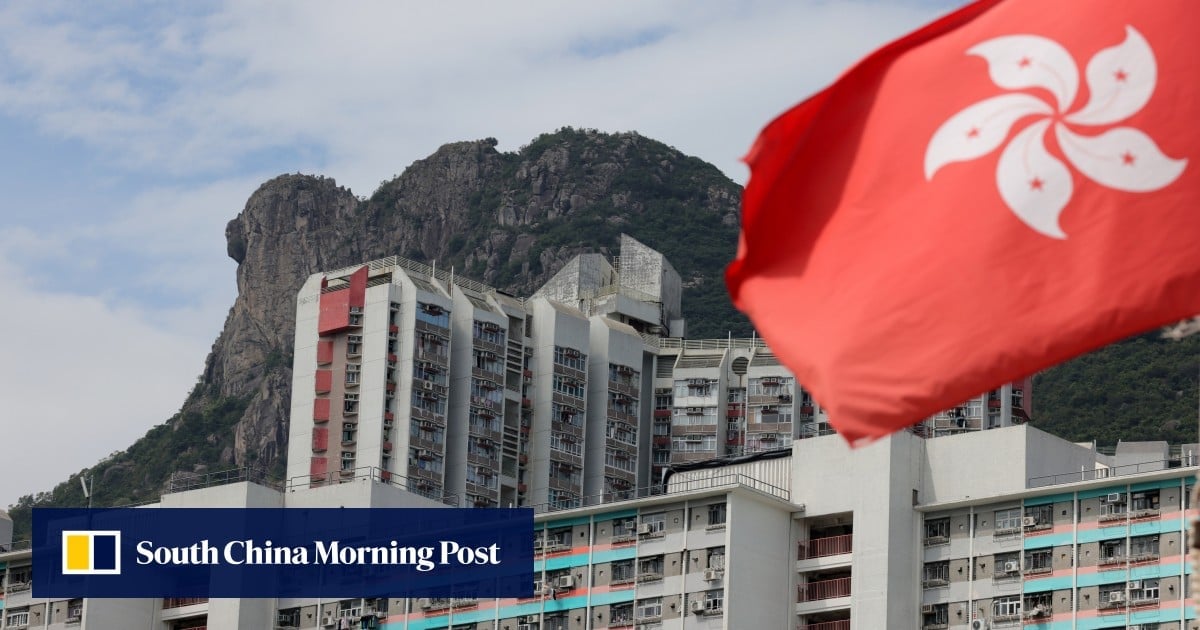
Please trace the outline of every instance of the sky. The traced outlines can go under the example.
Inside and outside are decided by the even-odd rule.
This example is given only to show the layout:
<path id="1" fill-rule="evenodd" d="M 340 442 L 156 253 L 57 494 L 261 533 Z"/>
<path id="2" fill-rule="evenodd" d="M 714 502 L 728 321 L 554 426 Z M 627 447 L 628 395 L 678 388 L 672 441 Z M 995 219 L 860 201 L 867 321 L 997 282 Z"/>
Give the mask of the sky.
<path id="1" fill-rule="evenodd" d="M 236 264 L 225 255 L 224 228 L 260 183 L 283 172 L 323 174 L 363 196 L 447 142 L 495 137 L 501 151 L 515 151 L 541 133 L 567 126 L 642 133 L 714 164 L 740 184 L 748 174 L 739 159 L 768 120 L 827 84 L 863 55 L 960 4 L 957 0 L 807 0 L 551 2 L 395 2 L 237 1 L 73 3 L 43 0 L 0 4 L 0 277 L 5 280 L 0 317 L 5 346 L 0 367 L 0 507 L 52 486 L 120 449 L 176 413 L 194 382 L 236 296 Z"/>

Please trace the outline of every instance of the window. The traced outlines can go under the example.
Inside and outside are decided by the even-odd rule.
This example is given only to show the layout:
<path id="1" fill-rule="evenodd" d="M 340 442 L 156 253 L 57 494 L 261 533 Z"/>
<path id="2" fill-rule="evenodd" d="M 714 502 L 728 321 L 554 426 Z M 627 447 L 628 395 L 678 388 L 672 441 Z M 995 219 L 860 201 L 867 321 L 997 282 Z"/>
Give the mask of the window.
<path id="1" fill-rule="evenodd" d="M 552 403 L 552 420 L 578 427 L 583 427 L 583 414 L 581 410 L 577 408 L 557 403 Z"/>
<path id="2" fill-rule="evenodd" d="M 674 386 L 675 399 L 684 398 L 688 398 L 693 399 L 691 402 L 698 402 L 694 399 L 709 399 L 701 402 L 710 402 L 714 404 L 718 402 L 716 398 L 717 382 L 715 379 L 694 378 L 692 379 L 686 379 L 676 380 Z"/>
<path id="3" fill-rule="evenodd" d="M 669 391 L 662 393 L 656 391 L 655 400 L 655 410 L 670 409 L 673 405 L 673 397 Z"/>
<path id="4" fill-rule="evenodd" d="M 416 409 L 438 415 L 445 415 L 446 400 L 435 392 L 429 391 L 421 391 L 413 390 L 411 400 L 412 407 Z"/>
<path id="5" fill-rule="evenodd" d="M 1132 537 L 1130 540 L 1130 553 L 1131 559 L 1135 562 L 1156 559 L 1159 557 L 1160 552 L 1158 535 Z"/>
<path id="6" fill-rule="evenodd" d="M 1110 564 L 1124 561 L 1125 555 L 1125 539 L 1120 539 L 1106 540 L 1100 542 L 1100 564 Z"/>
<path id="7" fill-rule="evenodd" d="M 622 471 L 631 472 L 635 472 L 636 468 L 635 461 L 631 458 L 627 452 L 617 449 L 605 448 L 605 461 L 606 465 Z"/>
<path id="8" fill-rule="evenodd" d="M 628 519 L 618 519 L 613 521 L 612 526 L 612 535 L 614 539 L 618 539 L 637 535 L 636 532 L 637 523 L 635 519 L 630 518 Z"/>
<path id="9" fill-rule="evenodd" d="M 1025 596 L 1023 604 L 1023 608 L 1026 618 L 1044 618 L 1053 615 L 1053 592 L 1043 592 Z"/>
<path id="10" fill-rule="evenodd" d="M 632 602 L 621 604 L 613 604 L 610 608 L 610 626 L 623 625 L 631 625 L 634 621 L 634 608 Z"/>
<path id="11" fill-rule="evenodd" d="M 282 610 L 278 612 L 276 625 L 282 627 L 291 627 L 298 628 L 300 625 L 300 618 L 301 612 L 299 608 L 292 608 L 290 609 Z"/>
<path id="12" fill-rule="evenodd" d="M 679 452 L 711 452 L 716 450 L 716 435 L 696 434 L 689 434 L 682 436 L 677 436 L 672 439 L 672 450 Z"/>
<path id="13" fill-rule="evenodd" d="M 933 604 L 932 611 L 923 613 L 922 620 L 923 627 L 938 627 L 948 625 L 949 617 L 948 612 L 949 604 Z"/>
<path id="14" fill-rule="evenodd" d="M 1026 551 L 1025 556 L 1025 571 L 1028 573 L 1041 573 L 1053 571 L 1053 553 L 1052 549 L 1039 549 L 1035 550 Z"/>
<path id="15" fill-rule="evenodd" d="M 664 566 L 664 559 L 662 555 L 638 559 L 638 577 L 642 580 L 647 580 L 661 578 L 663 574 Z"/>
<path id="16" fill-rule="evenodd" d="M 675 408 L 673 413 L 672 424 L 676 426 L 703 425 L 713 425 L 717 424 L 717 407 L 713 406 L 704 406 L 702 407 L 679 407 Z"/>
<path id="17" fill-rule="evenodd" d="M 83 599 L 73 599 L 68 602 L 67 613 L 68 621 L 77 621 L 82 618 L 83 610 Z"/>
<path id="18" fill-rule="evenodd" d="M 345 382 L 349 385 L 354 385 L 359 383 L 361 374 L 360 370 L 361 366 L 357 364 L 347 364 L 346 367 Z"/>
<path id="19" fill-rule="evenodd" d="M 608 421 L 606 431 L 607 437 L 622 443 L 636 446 L 636 429 L 631 425 L 616 421 Z"/>
<path id="20" fill-rule="evenodd" d="M 1153 490 L 1149 491 L 1135 492 L 1131 495 L 1130 509 L 1134 512 L 1139 512 L 1156 511 L 1160 509 L 1160 494 L 1158 490 Z"/>
<path id="21" fill-rule="evenodd" d="M 621 583 L 633 581 L 635 577 L 634 561 L 630 558 L 629 560 L 617 561 L 611 563 L 611 583 Z"/>
<path id="22" fill-rule="evenodd" d="M 439 305 L 428 303 L 418 302 L 417 307 L 416 316 L 417 320 L 442 328 L 449 328 L 449 313 Z"/>
<path id="23" fill-rule="evenodd" d="M 1099 604 L 1100 608 L 1108 608 L 1117 607 L 1125 605 L 1125 597 L 1126 583 L 1113 584 L 1101 585 L 1099 589 Z"/>
<path id="24" fill-rule="evenodd" d="M 726 503 L 716 503 L 708 506 L 708 521 L 707 525 L 711 527 L 714 526 L 724 525 L 726 522 Z"/>
<path id="25" fill-rule="evenodd" d="M 1028 528 L 1040 528 L 1053 526 L 1053 504 L 1046 504 L 1045 505 L 1031 506 L 1025 508 L 1025 517 L 1033 519 L 1033 524 Z"/>
<path id="26" fill-rule="evenodd" d="M 473 325 L 473 337 L 497 345 L 504 345 L 505 341 L 505 333 L 500 325 L 493 323 L 474 320 Z"/>
<path id="27" fill-rule="evenodd" d="M 350 393 L 345 393 L 343 401 L 343 414 L 356 414 L 358 409 L 358 394 Z"/>
<path id="28" fill-rule="evenodd" d="M 1012 552 L 1010 553 L 996 554 L 994 557 L 994 574 L 997 578 L 1014 577 L 1020 578 L 1021 565 L 1019 552 Z"/>
<path id="29" fill-rule="evenodd" d="M 550 505 L 556 509 L 568 509 L 580 506 L 580 497 L 575 493 L 569 491 L 550 488 L 548 497 Z"/>
<path id="30" fill-rule="evenodd" d="M 653 598 L 641 599 L 636 602 L 635 616 L 636 620 L 656 619 L 661 617 L 662 601 L 662 597 L 655 597 Z"/>
<path id="31" fill-rule="evenodd" d="M 357 356 L 361 354 L 362 340 L 362 335 L 348 335 L 347 340 L 347 356 Z"/>
<path id="32" fill-rule="evenodd" d="M 586 370 L 587 355 L 575 349 L 559 346 L 555 346 L 554 355 L 554 363 L 562 366 L 580 371 Z"/>
<path id="33" fill-rule="evenodd" d="M 5 627 L 24 627 L 29 625 L 29 612 L 26 610 L 11 611 L 7 614 Z"/>
<path id="34" fill-rule="evenodd" d="M 926 563 L 923 568 L 922 582 L 923 588 L 931 588 L 949 585 L 949 561 L 941 561 L 939 562 Z"/>
<path id="35" fill-rule="evenodd" d="M 707 550 L 707 568 L 717 570 L 724 570 L 725 566 L 725 547 L 714 547 Z"/>
<path id="36" fill-rule="evenodd" d="M 1023 516 L 1021 508 L 1016 507 L 995 511 L 994 516 L 995 534 L 1009 533 L 1020 530 L 1022 526 L 1021 520 Z"/>
<path id="37" fill-rule="evenodd" d="M 1130 599 L 1136 602 L 1145 602 L 1156 601 L 1160 598 L 1159 591 L 1159 578 L 1138 580 L 1129 582 L 1130 594 Z"/>
<path id="38" fill-rule="evenodd" d="M 662 533 L 665 529 L 665 514 L 661 513 L 651 514 L 643 515 L 641 519 L 641 524 L 644 526 L 649 526 L 649 533 Z"/>
<path id="39" fill-rule="evenodd" d="M 609 364 L 609 378 L 610 382 L 631 386 L 636 386 L 640 375 L 638 371 L 631 367 L 617 364 Z"/>
<path id="40" fill-rule="evenodd" d="M 355 452 L 343 452 L 341 455 L 341 471 L 353 471 L 355 467 Z"/>
<path id="41" fill-rule="evenodd" d="M 558 374 L 553 375 L 553 388 L 554 392 L 580 399 L 584 399 L 584 384 L 578 380 Z"/>
<path id="42" fill-rule="evenodd" d="M 503 374 L 503 366 L 499 358 L 494 353 L 488 352 L 484 352 L 476 350 L 474 353 L 474 367 L 499 377 Z"/>
<path id="43" fill-rule="evenodd" d="M 926 545 L 930 545 L 948 543 L 949 539 L 950 521 L 949 517 L 934 519 L 927 519 L 924 524 L 924 539 Z"/>
<path id="44" fill-rule="evenodd" d="M 1005 619 L 1009 619 L 1020 616 L 1021 608 L 1021 600 L 1020 596 L 1012 596 L 1002 597 L 996 598 L 993 602 L 993 612 L 995 620 Z"/>
<path id="45" fill-rule="evenodd" d="M 350 443 L 354 443 L 356 439 L 356 432 L 355 425 L 343 425 L 342 436 L 342 442 L 345 444 Z"/>
<path id="46" fill-rule="evenodd" d="M 705 612 L 710 614 L 715 613 L 720 613 L 723 609 L 723 589 L 708 591 L 704 593 L 704 606 Z"/>
<path id="47" fill-rule="evenodd" d="M 1110 516 L 1118 516 L 1126 513 L 1126 495 L 1123 493 L 1112 493 L 1101 497 L 1101 502 L 1100 511 L 1101 517 Z"/>

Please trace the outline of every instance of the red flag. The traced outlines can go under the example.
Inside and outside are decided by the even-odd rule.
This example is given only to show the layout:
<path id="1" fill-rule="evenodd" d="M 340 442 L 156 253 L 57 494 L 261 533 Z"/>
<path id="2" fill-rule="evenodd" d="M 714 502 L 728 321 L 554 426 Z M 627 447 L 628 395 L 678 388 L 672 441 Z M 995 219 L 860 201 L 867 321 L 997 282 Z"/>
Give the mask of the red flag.
<path id="1" fill-rule="evenodd" d="M 1126 1 L 1122 0 L 987 0 L 972 4 L 874 53 L 830 86 L 765 127 L 747 158 L 752 173 L 744 194 L 741 244 L 726 277 L 735 302 L 750 317 L 774 351 L 826 409 L 833 424 L 849 441 L 886 435 L 973 396 L 1126 336 L 1200 312 L 1200 56 L 1195 53 L 1200 17 L 1193 0 Z"/>

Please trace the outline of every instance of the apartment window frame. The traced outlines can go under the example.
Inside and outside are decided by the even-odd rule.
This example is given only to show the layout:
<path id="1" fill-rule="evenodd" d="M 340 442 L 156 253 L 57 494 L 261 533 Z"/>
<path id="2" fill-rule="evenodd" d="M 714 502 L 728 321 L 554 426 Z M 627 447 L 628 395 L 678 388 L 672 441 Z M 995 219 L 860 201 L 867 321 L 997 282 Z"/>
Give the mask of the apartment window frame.
<path id="1" fill-rule="evenodd" d="M 923 541 L 926 546 L 948 544 L 950 539 L 950 516 L 931 519 L 925 519 L 923 528 L 924 532 Z"/>
<path id="2" fill-rule="evenodd" d="M 1022 528 L 1023 509 L 1019 506 L 995 510 L 994 513 L 994 532 L 1001 534 L 1016 531 L 1020 531 Z"/>
<path id="3" fill-rule="evenodd" d="M 727 519 L 727 504 L 724 502 L 709 504 L 707 507 L 707 527 L 718 527 L 726 525 Z"/>
<path id="4" fill-rule="evenodd" d="M 1018 617 L 1021 615 L 1022 601 L 1022 595 L 1013 595 L 997 597 L 992 602 L 993 614 L 995 618 L 1005 618 Z"/>
<path id="5" fill-rule="evenodd" d="M 353 471 L 356 467 L 356 453 L 353 451 L 342 451 L 340 459 L 340 471 Z"/>
<path id="6" fill-rule="evenodd" d="M 645 620 L 658 619 L 662 617 L 662 596 L 657 597 L 643 598 L 635 601 L 635 607 L 634 614 L 635 620 Z"/>
<path id="7" fill-rule="evenodd" d="M 922 584 L 923 588 L 936 588 L 947 586 L 950 581 L 950 564 L 949 560 L 941 560 L 943 561 L 928 562 L 923 565 L 922 572 Z"/>
<path id="8" fill-rule="evenodd" d="M 14 628 L 29 627 L 29 609 L 23 610 L 5 611 L 5 628 Z"/>

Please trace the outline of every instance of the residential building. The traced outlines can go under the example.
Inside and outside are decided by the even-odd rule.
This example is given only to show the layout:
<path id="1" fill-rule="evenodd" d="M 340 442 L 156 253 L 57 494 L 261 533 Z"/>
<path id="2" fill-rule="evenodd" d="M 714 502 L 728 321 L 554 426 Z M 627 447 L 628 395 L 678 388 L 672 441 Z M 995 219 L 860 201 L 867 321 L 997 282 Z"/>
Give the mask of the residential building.
<path id="1" fill-rule="evenodd" d="M 729 463 L 680 466 L 656 495 L 570 509 L 537 508 L 532 536 L 536 555 L 534 597 L 523 599 L 426 598 L 268 599 L 33 600 L 28 589 L 33 570 L 27 545 L 0 554 L 3 628 L 133 627 L 166 630 L 193 628 L 385 628 L 393 630 L 583 630 L 608 628 L 849 630 L 875 628 L 972 629 L 988 628 L 1194 630 L 1200 627 L 1189 599 L 1188 529 L 1196 514 L 1190 499 L 1196 473 L 1196 444 L 1173 449 L 1161 443 L 1125 443 L 1111 456 L 1022 425 L 929 440 L 905 431 L 852 451 L 835 435 L 795 441 L 790 451 L 775 451 Z M 246 476 L 231 483 L 227 474 L 180 479 L 157 507 L 433 507 L 445 504 L 408 492 L 403 481 L 375 469 L 315 487 L 304 477 L 282 486 Z"/>

